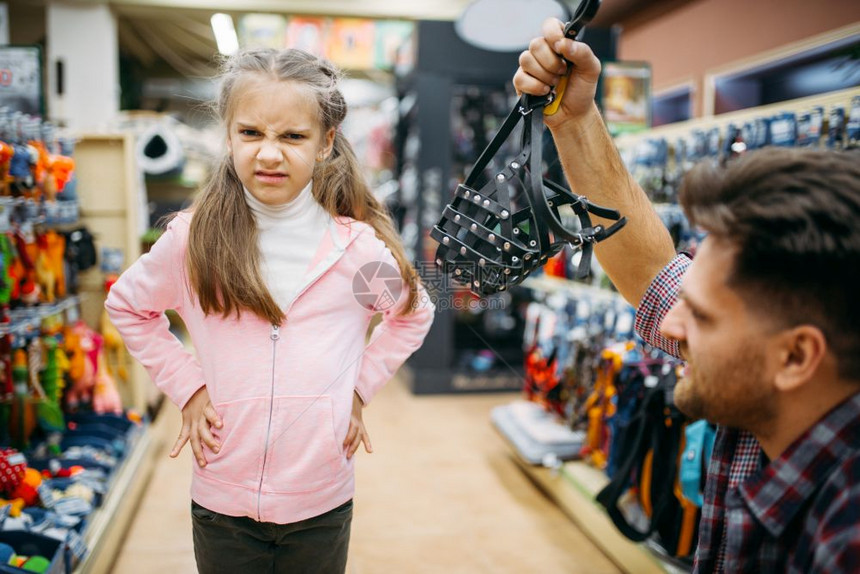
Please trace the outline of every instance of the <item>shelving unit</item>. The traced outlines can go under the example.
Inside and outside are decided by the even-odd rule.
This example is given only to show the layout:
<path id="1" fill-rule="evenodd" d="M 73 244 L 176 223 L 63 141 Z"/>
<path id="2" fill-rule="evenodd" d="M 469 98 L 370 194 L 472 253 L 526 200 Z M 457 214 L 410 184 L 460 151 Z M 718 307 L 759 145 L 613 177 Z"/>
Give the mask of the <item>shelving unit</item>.
<path id="1" fill-rule="evenodd" d="M 532 289 L 546 293 L 556 293 L 587 294 L 591 299 L 626 303 L 621 295 L 616 292 L 563 278 L 545 275 L 530 277 L 523 281 L 522 286 L 526 288 Z"/>
<path id="2" fill-rule="evenodd" d="M 95 510 L 84 532 L 84 540 L 89 550 L 87 557 L 75 568 L 74 574 L 104 573 L 109 571 L 120 548 L 128 527 L 155 466 L 154 461 L 166 441 L 166 416 L 156 416 L 155 421 L 145 427 L 133 445 L 131 451 L 115 474 L 101 506 Z"/>
<path id="3" fill-rule="evenodd" d="M 602 506 L 596 502 L 596 496 L 610 481 L 603 471 L 581 461 L 569 461 L 552 468 L 534 465 L 522 458 L 511 443 L 513 458 L 522 469 L 579 527 L 601 551 L 625 573 L 636 574 L 644 573 L 687 574 L 690 568 L 681 561 L 668 555 L 654 542 L 636 543 L 626 538 L 616 527 Z M 585 295 L 591 300 L 629 306 L 620 293 L 563 278 L 545 275 L 538 275 L 526 279 L 522 285 L 545 296 L 561 294 L 577 297 Z"/>
<path id="4" fill-rule="evenodd" d="M 79 136 L 75 150 L 77 189 L 80 200 L 81 223 L 90 229 L 95 237 L 97 248 L 108 247 L 123 250 L 126 266 L 136 260 L 141 254 L 141 237 L 144 231 L 142 180 L 136 165 L 134 135 L 127 133 L 115 134 L 84 134 Z M 143 412 L 157 400 L 158 393 L 143 367 L 128 357 L 129 385 L 119 385 L 124 406 Z M 99 325 L 105 297 L 102 272 L 96 267 L 80 275 L 81 308 L 82 318 L 90 325 Z"/>
<path id="5" fill-rule="evenodd" d="M 554 468 L 536 467 L 520 457 L 512 446 L 513 458 L 528 476 L 557 503 L 560 507 L 580 528 L 622 571 L 636 574 L 666 572 L 674 574 L 688 571 L 683 564 L 671 557 L 661 554 L 656 545 L 634 543 L 620 533 L 602 507 L 596 501 L 596 495 L 610 481 L 604 472 L 580 461 L 568 462 Z M 782 112 L 804 113 L 817 105 L 828 111 L 832 106 L 843 106 L 848 112 L 853 97 L 860 96 L 860 87 L 848 89 L 710 117 L 700 118 L 663 126 L 635 134 L 626 134 L 616 138 L 616 145 L 621 149 L 631 148 L 648 139 L 665 138 L 670 141 L 687 136 L 694 130 L 724 129 L 731 123 L 740 125 L 757 117 L 775 115 Z M 526 280 L 522 285 L 546 295 L 557 293 L 577 295 L 587 294 L 592 299 L 611 301 L 624 301 L 620 294 L 562 278 L 540 275 Z"/>
<path id="6" fill-rule="evenodd" d="M 520 456 L 516 448 L 501 432 L 500 434 L 511 447 L 513 458 L 522 469 L 579 527 L 601 551 L 624 572 L 632 574 L 655 574 L 659 573 L 684 574 L 686 570 L 674 566 L 669 560 L 658 557 L 658 551 L 645 544 L 638 544 L 627 539 L 615 526 L 603 508 L 596 501 L 596 494 L 610 482 L 605 473 L 581 461 L 566 462 L 555 468 L 533 465 Z M 615 292 L 562 278 L 544 275 L 527 278 L 521 285 L 549 296 L 557 293 L 578 295 L 587 294 L 591 299 L 626 304 L 621 295 Z"/>
<path id="7" fill-rule="evenodd" d="M 821 106 L 825 108 L 825 117 L 831 106 L 838 105 L 845 107 L 847 113 L 850 109 L 851 97 L 860 96 L 860 87 L 822 94 L 713 116 L 703 117 L 658 127 L 645 131 L 632 134 L 625 134 L 614 139 L 618 149 L 625 149 L 631 147 L 644 140 L 662 138 L 672 141 L 680 137 L 688 136 L 690 132 L 696 129 L 706 130 L 718 127 L 723 132 L 730 122 L 739 125 L 758 117 L 772 115 L 783 112 L 792 112 L 797 113 L 808 112 L 813 106 Z"/>
<path id="8" fill-rule="evenodd" d="M 148 210 L 148 228 L 156 227 L 161 217 L 169 213 L 182 209 L 188 205 L 200 188 L 202 184 L 177 178 L 159 178 L 145 177 L 146 199 Z"/>
<path id="9" fill-rule="evenodd" d="M 455 289 L 440 279 L 434 266 L 436 243 L 429 235 L 431 227 L 438 221 L 451 193 L 450 181 L 461 176 L 462 160 L 458 161 L 453 134 L 455 121 L 466 122 L 455 102 L 463 102 L 468 94 L 484 106 L 503 96 L 510 83 L 510 63 L 516 61 L 517 53 L 496 53 L 478 49 L 463 42 L 456 34 L 452 22 L 420 21 L 417 28 L 418 47 L 415 68 L 406 76 L 398 78 L 402 107 L 401 114 L 399 163 L 401 216 L 406 248 L 418 262 L 429 290 L 438 293 L 437 311 L 433 325 L 421 348 L 408 361 L 412 393 L 420 394 L 499 391 L 521 389 L 522 379 L 519 373 L 501 364 L 483 372 L 469 367 L 470 356 L 490 348 L 508 364 L 521 362 L 521 352 L 518 345 L 522 333 L 504 334 L 490 334 L 481 326 L 480 313 L 466 313 L 454 306 Z"/>
<path id="10" fill-rule="evenodd" d="M 733 105 L 747 109 L 760 109 L 769 100 L 762 98 L 765 84 L 781 86 L 775 92 L 784 94 L 787 86 L 788 98 L 797 98 L 806 93 L 811 95 L 815 91 L 849 88 L 856 80 L 849 71 L 840 77 L 840 52 L 856 43 L 860 30 L 860 22 L 855 21 L 842 27 L 819 34 L 706 71 L 703 88 L 704 115 L 708 117 L 720 112 L 725 103 L 720 100 L 727 97 Z M 804 76 L 808 77 L 823 73 L 829 85 L 822 86 L 821 77 L 816 81 L 803 80 Z M 735 84 L 735 89 L 730 88 L 731 84 Z"/>
<path id="11" fill-rule="evenodd" d="M 78 135 L 75 151 L 77 186 L 80 204 L 80 223 L 93 232 L 98 250 L 107 247 L 122 250 L 127 266 L 141 255 L 141 237 L 146 228 L 145 201 L 142 178 L 136 164 L 134 135 L 128 133 Z M 83 533 L 83 538 L 89 551 L 87 557 L 74 569 L 76 574 L 101 573 L 109 571 L 154 468 L 153 459 L 161 451 L 165 441 L 165 417 L 158 415 L 159 392 L 140 363 L 127 356 L 128 384 L 118 384 L 124 406 L 142 413 L 155 409 L 153 421 L 144 428 L 135 441 L 120 467 L 116 470 L 102 504 L 94 511 Z M 81 316 L 90 325 L 98 325 L 104 306 L 104 274 L 96 267 L 80 274 Z"/>
<path id="12" fill-rule="evenodd" d="M 604 473 L 582 462 L 575 461 L 566 463 L 557 469 L 553 469 L 531 465 L 514 453 L 513 458 L 522 469 L 577 525 L 601 551 L 625 573 L 634 574 L 677 574 L 683 571 L 661 561 L 647 546 L 630 541 L 619 532 L 603 509 L 595 501 L 596 494 L 609 482 Z"/>

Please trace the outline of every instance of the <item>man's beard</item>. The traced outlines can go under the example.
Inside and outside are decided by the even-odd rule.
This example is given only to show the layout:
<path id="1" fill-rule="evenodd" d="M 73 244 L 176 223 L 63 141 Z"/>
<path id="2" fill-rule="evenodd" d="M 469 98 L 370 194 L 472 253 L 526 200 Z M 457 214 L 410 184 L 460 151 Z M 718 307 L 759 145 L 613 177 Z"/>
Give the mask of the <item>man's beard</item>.
<path id="1" fill-rule="evenodd" d="M 702 369 L 693 361 L 687 364 L 674 392 L 674 401 L 679 410 L 692 419 L 705 419 L 713 423 L 754 431 L 762 431 L 775 415 L 775 395 L 764 379 L 764 357 L 757 345 L 739 345 L 737 355 L 729 361 L 723 362 L 718 368 Z"/>
<path id="2" fill-rule="evenodd" d="M 695 380 L 693 370 L 691 366 L 687 364 L 682 371 L 682 375 L 678 380 L 674 390 L 674 402 L 678 409 L 688 417 L 694 420 L 706 418 L 707 406 L 706 401 L 702 395 L 695 386 Z"/>

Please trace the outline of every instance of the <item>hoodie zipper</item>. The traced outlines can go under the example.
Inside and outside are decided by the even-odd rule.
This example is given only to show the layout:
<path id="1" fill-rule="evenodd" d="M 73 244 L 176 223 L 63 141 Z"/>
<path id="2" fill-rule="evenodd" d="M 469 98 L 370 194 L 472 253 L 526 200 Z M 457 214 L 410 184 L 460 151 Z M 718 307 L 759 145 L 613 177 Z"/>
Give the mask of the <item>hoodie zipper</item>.
<path id="1" fill-rule="evenodd" d="M 270 407 L 265 441 L 264 446 L 263 460 L 259 483 L 257 507 L 257 520 L 262 522 L 261 505 L 262 489 L 265 477 L 272 423 L 274 406 L 275 378 L 276 358 L 277 342 L 280 338 L 279 331 L 280 327 L 276 325 L 271 326 L 270 338 L 272 342 L 272 367 L 271 372 Z M 335 258 L 298 292 L 291 302 L 286 311 L 285 316 L 289 313 L 296 300 L 314 284 L 329 270 L 333 267 L 342 256 L 345 251 L 344 249 Z"/>
<path id="2" fill-rule="evenodd" d="M 272 325 L 270 337 L 272 341 L 272 366 L 270 396 L 270 407 L 267 428 L 262 467 L 258 492 L 258 500 L 257 509 L 258 521 L 262 521 L 261 510 L 261 501 L 262 489 L 266 468 L 268 449 L 270 437 L 273 414 L 275 382 L 275 367 L 277 343 L 280 337 L 279 332 L 280 327 L 276 325 Z"/>
<path id="3" fill-rule="evenodd" d="M 264 447 L 263 461 L 259 484 L 258 492 L 257 511 L 258 521 L 262 521 L 261 508 L 262 487 L 264 482 L 271 429 L 274 405 L 276 354 L 277 342 L 280 338 L 279 331 L 280 327 L 276 325 L 272 325 L 270 336 L 272 343 L 272 365 L 270 399 L 270 408 L 265 442 Z M 305 292 L 325 275 L 341 258 L 345 253 L 347 248 L 353 241 L 349 241 L 347 244 L 339 248 L 339 253 L 329 262 L 308 282 L 296 294 L 285 312 L 285 321 L 294 304 Z"/>

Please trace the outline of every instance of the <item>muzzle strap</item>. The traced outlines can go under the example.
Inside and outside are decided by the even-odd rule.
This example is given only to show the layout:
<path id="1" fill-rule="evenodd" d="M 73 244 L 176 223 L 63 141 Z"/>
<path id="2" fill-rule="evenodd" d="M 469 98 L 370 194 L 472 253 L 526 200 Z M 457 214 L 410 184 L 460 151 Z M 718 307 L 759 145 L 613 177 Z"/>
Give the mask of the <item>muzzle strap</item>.
<path id="1" fill-rule="evenodd" d="M 439 242 L 436 263 L 457 282 L 467 285 L 475 294 L 488 295 L 518 284 L 567 244 L 582 250 L 582 255 L 576 274 L 576 278 L 584 278 L 589 273 L 593 244 L 606 239 L 623 227 L 626 221 L 616 210 L 595 205 L 561 185 L 543 178 L 543 109 L 552 98 L 523 96 L 508 116 L 492 140 L 481 154 L 463 183 L 458 186 L 450 203 L 445 208 L 441 218 L 431 231 L 431 237 Z M 521 152 L 481 186 L 477 186 L 486 169 L 514 130 L 521 119 L 524 123 Z M 580 229 L 572 229 L 563 223 L 558 210 L 568 205 L 577 219 Z M 609 227 L 592 224 L 590 213 L 616 222 Z"/>

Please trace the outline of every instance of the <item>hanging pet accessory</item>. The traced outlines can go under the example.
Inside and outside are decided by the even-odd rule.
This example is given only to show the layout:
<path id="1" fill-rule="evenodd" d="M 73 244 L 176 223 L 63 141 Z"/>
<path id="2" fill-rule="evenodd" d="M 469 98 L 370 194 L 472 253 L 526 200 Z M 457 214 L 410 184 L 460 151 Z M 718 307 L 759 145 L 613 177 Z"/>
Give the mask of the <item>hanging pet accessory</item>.
<path id="1" fill-rule="evenodd" d="M 523 95 L 474 165 L 464 182 L 458 186 L 451 201 L 429 235 L 439 243 L 435 263 L 457 282 L 466 285 L 477 295 L 490 295 L 516 285 L 558 253 L 566 243 L 581 249 L 582 253 L 576 276 L 579 280 L 587 276 L 594 244 L 611 236 L 624 226 L 626 219 L 615 210 L 598 206 L 558 184 L 543 178 L 542 138 L 544 129 L 543 116 L 556 112 L 567 82 L 565 75 L 553 93 L 543 96 Z M 479 189 L 475 187 L 482 174 L 521 119 L 524 123 L 522 152 Z M 565 36 L 575 39 L 597 12 L 601 0 L 584 0 L 564 29 Z M 569 205 L 580 222 L 580 230 L 572 231 L 562 223 L 558 209 Z M 590 213 L 614 221 L 610 227 L 592 224 Z"/>

